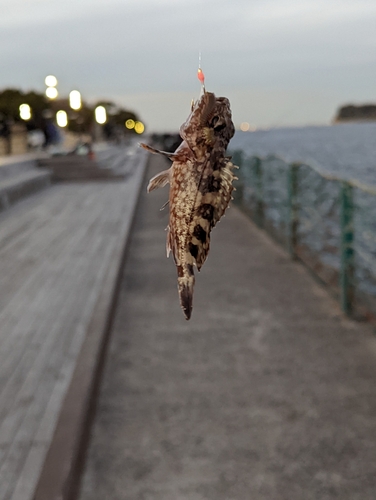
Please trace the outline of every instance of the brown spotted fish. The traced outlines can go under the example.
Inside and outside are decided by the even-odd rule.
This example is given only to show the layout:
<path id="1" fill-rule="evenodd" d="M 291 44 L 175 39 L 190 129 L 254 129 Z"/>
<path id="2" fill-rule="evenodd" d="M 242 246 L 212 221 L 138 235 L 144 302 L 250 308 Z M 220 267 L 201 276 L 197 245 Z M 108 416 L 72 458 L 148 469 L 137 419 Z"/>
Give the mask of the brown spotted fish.
<path id="1" fill-rule="evenodd" d="M 208 256 L 211 230 L 221 218 L 229 204 L 233 188 L 232 183 L 235 178 L 232 171 L 234 167 L 229 158 L 225 156 L 227 146 L 235 131 L 232 120 L 229 100 L 224 97 L 217 97 L 212 93 L 203 90 L 201 97 L 193 104 L 190 115 L 180 129 L 180 134 L 183 141 L 174 153 L 160 151 L 144 144 L 140 145 L 152 153 L 158 153 L 168 157 L 173 162 L 170 168 L 158 174 L 150 180 L 147 190 L 149 192 L 156 188 L 170 184 L 169 200 L 169 219 L 167 239 L 167 257 L 172 250 L 178 274 L 178 288 L 181 306 L 187 320 L 191 317 L 194 281 L 194 265 L 199 271 Z"/>

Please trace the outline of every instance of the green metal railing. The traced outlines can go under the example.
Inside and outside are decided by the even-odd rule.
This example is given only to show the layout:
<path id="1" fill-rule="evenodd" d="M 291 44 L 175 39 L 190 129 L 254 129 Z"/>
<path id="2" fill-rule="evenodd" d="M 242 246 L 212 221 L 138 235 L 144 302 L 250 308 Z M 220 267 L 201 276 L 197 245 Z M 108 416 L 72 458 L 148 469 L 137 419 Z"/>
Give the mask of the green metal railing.
<path id="1" fill-rule="evenodd" d="M 290 164 L 275 156 L 246 158 L 240 150 L 232 153 L 232 162 L 240 167 L 236 187 L 235 203 L 249 215 L 260 228 L 264 228 L 287 249 L 293 259 L 301 259 L 337 294 L 344 312 L 349 315 L 355 312 L 376 317 L 376 189 L 352 180 L 345 180 L 322 172 L 310 166 L 300 163 Z"/>

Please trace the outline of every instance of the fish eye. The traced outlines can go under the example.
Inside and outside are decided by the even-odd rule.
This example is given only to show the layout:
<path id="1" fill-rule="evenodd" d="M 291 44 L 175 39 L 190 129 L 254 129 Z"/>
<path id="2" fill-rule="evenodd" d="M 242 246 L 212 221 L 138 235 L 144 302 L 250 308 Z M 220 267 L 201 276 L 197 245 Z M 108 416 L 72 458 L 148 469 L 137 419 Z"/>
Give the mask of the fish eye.
<path id="1" fill-rule="evenodd" d="M 214 116 L 210 121 L 210 126 L 214 128 L 215 128 L 219 120 L 219 117 L 218 116 Z"/>
<path id="2" fill-rule="evenodd" d="M 226 128 L 226 124 L 225 120 L 220 119 L 220 117 L 216 116 L 214 116 L 210 124 L 214 129 L 216 131 L 220 131 Z"/>

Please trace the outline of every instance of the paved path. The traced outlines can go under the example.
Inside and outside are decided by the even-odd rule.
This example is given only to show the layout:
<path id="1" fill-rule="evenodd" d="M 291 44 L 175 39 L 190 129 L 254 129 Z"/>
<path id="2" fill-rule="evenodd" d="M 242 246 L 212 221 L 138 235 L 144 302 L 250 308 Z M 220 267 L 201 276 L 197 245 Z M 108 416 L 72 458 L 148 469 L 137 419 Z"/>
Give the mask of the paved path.
<path id="1" fill-rule="evenodd" d="M 58 184 L 20 203 L 0 216 L 0 476 L 0 500 L 29 500 L 32 496 L 56 425 L 63 399 L 70 381 L 82 343 L 103 283 L 113 260 L 119 258 L 130 223 L 130 216 L 137 197 L 136 189 L 142 174 L 135 172 L 126 182 L 74 184 Z"/>
<path id="2" fill-rule="evenodd" d="M 178 304 L 174 264 L 165 258 L 164 242 L 167 213 L 158 211 L 168 195 L 164 189 L 142 197 L 124 276 L 121 295 L 104 376 L 80 500 L 375 500 L 376 491 L 376 339 L 370 326 L 348 320 L 342 315 L 337 304 L 312 278 L 302 266 L 291 261 L 287 255 L 235 208 L 231 208 L 213 233 L 211 253 L 196 282 L 193 314 L 190 323 L 185 320 Z M 166 166 L 159 159 L 155 159 L 149 177 Z"/>

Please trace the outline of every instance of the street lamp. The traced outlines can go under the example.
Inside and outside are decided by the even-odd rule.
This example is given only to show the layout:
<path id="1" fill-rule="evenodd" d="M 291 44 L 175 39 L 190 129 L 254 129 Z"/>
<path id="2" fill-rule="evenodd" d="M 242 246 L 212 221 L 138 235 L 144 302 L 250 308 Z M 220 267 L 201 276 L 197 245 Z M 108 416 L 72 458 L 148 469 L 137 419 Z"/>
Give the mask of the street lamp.
<path id="1" fill-rule="evenodd" d="M 82 101 L 80 92 L 76 90 L 74 90 L 70 92 L 69 97 L 69 101 L 70 107 L 74 110 L 78 110 L 80 109 L 82 105 Z"/>
<path id="2" fill-rule="evenodd" d="M 56 77 L 53 75 L 48 75 L 45 79 L 45 83 L 47 87 L 45 92 L 46 96 L 50 99 L 54 99 L 58 96 L 57 85 L 58 82 Z"/>
<path id="3" fill-rule="evenodd" d="M 102 124 L 106 123 L 107 119 L 107 114 L 106 110 L 104 106 L 97 106 L 95 109 L 95 119 L 97 123 L 102 125 Z"/>
<path id="4" fill-rule="evenodd" d="M 58 92 L 56 88 L 54 87 L 47 87 L 46 91 L 45 92 L 46 96 L 50 99 L 54 99 L 58 96 Z"/>
<path id="5" fill-rule="evenodd" d="M 135 132 L 138 134 L 142 134 L 144 132 L 145 128 L 144 124 L 142 122 L 138 121 L 136 121 L 134 128 Z"/>
<path id="6" fill-rule="evenodd" d="M 45 79 L 45 83 L 47 87 L 56 87 L 58 82 L 56 77 L 53 75 L 47 75 Z"/>
<path id="7" fill-rule="evenodd" d="M 66 127 L 68 123 L 68 117 L 66 111 L 62 110 L 59 110 L 56 114 L 56 121 L 59 127 Z"/>
<path id="8" fill-rule="evenodd" d="M 27 121 L 31 119 L 31 109 L 29 105 L 27 104 L 21 104 L 19 107 L 19 111 L 20 117 L 22 120 Z"/>
<path id="9" fill-rule="evenodd" d="M 127 119 L 125 123 L 125 127 L 130 130 L 134 129 L 136 122 L 132 119 Z"/>

